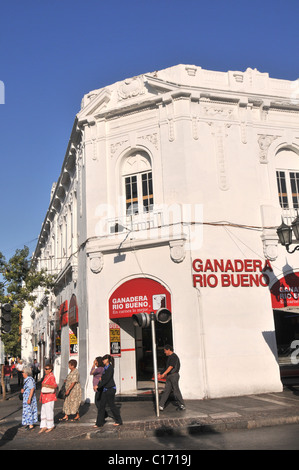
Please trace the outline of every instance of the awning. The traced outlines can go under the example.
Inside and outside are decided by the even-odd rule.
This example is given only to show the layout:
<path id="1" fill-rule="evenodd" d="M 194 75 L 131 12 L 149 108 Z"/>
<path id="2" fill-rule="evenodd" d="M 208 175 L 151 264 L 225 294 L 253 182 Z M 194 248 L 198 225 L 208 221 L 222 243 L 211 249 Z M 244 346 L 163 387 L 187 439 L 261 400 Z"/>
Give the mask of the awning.
<path id="1" fill-rule="evenodd" d="M 285 306 L 287 307 L 278 308 L 274 308 L 275 311 L 278 311 L 283 313 L 287 313 L 295 316 L 298 315 L 299 315 L 299 306 Z"/>

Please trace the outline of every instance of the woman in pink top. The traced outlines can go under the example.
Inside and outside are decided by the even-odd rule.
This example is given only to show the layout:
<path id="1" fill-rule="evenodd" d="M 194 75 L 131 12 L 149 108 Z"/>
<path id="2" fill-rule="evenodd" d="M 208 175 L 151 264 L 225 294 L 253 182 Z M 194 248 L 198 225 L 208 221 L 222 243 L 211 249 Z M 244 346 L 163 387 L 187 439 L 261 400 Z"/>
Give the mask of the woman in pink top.
<path id="1" fill-rule="evenodd" d="M 102 361 L 102 357 L 100 356 L 94 360 L 92 368 L 89 375 L 93 375 L 93 388 L 95 392 L 95 403 L 97 407 L 98 409 L 101 396 L 101 392 L 97 391 L 99 381 L 104 371 L 104 365 Z"/>
<path id="2" fill-rule="evenodd" d="M 40 397 L 40 402 L 42 403 L 41 412 L 41 420 L 40 429 L 39 433 L 52 431 L 55 428 L 54 423 L 54 404 L 57 399 L 55 393 L 57 386 L 55 378 L 53 372 L 53 366 L 50 364 L 45 367 L 45 376 L 43 380 L 42 385 Z"/>

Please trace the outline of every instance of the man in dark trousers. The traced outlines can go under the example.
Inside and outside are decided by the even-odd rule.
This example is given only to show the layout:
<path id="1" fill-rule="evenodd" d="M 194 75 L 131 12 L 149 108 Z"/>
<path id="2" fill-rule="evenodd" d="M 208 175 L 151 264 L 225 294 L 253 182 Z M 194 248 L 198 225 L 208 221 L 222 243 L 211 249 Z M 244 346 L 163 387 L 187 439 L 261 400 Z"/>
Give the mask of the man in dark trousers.
<path id="1" fill-rule="evenodd" d="M 184 401 L 178 385 L 179 379 L 180 361 L 178 356 L 173 352 L 173 348 L 169 345 L 165 345 L 164 348 L 164 352 L 167 357 L 166 368 L 165 372 L 161 374 L 158 374 L 158 379 L 164 378 L 166 375 L 166 380 L 165 389 L 161 397 L 160 402 L 159 408 L 162 412 L 164 410 L 165 404 L 172 390 L 174 395 L 175 399 L 178 403 L 178 410 L 184 410 L 186 409 Z"/>

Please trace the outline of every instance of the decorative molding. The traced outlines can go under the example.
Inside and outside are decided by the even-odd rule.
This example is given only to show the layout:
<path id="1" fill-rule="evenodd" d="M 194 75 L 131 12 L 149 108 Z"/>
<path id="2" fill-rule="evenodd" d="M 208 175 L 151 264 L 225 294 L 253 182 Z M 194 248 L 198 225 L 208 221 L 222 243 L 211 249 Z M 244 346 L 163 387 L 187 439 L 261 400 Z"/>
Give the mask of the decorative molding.
<path id="1" fill-rule="evenodd" d="M 128 140 L 121 140 L 123 141 L 119 141 L 115 143 L 112 143 L 110 146 L 111 159 L 112 158 L 113 158 L 115 153 L 125 144 L 128 143 Z"/>
<path id="2" fill-rule="evenodd" d="M 174 123 L 173 119 L 171 118 L 172 119 L 168 119 L 168 137 L 170 142 L 173 142 L 175 140 Z"/>
<path id="3" fill-rule="evenodd" d="M 277 259 L 278 253 L 278 248 L 277 244 L 268 244 L 264 243 L 263 245 L 263 249 L 265 257 L 271 261 L 275 261 Z"/>
<path id="4" fill-rule="evenodd" d="M 278 239 L 277 234 L 273 231 L 268 230 L 264 230 L 264 234 L 261 236 L 263 244 L 263 250 L 265 258 L 271 260 L 269 261 L 274 261 L 277 259 L 278 255 Z"/>
<path id="5" fill-rule="evenodd" d="M 145 89 L 143 78 L 142 76 L 137 76 L 139 77 L 135 77 L 128 79 L 127 79 L 120 84 L 118 88 L 118 96 L 119 100 L 124 100 L 144 94 L 146 91 L 146 87 Z"/>
<path id="6" fill-rule="evenodd" d="M 186 66 L 185 69 L 188 75 L 191 76 L 195 76 L 197 71 L 197 67 L 193 66 Z"/>
<path id="7" fill-rule="evenodd" d="M 89 255 L 89 263 L 90 269 L 93 273 L 97 274 L 101 272 L 103 268 L 104 262 L 103 252 L 95 252 L 90 254 Z"/>
<path id="8" fill-rule="evenodd" d="M 276 231 L 276 227 L 281 223 L 281 208 L 276 206 L 269 205 L 263 204 L 260 208 L 261 212 L 261 216 L 263 231 L 261 235 L 261 239 L 263 244 L 263 250 L 265 258 L 271 261 L 275 261 L 278 255 L 278 236 Z"/>
<path id="9" fill-rule="evenodd" d="M 241 135 L 241 141 L 243 144 L 247 144 L 247 126 L 246 122 L 242 122 L 240 123 Z"/>
<path id="10" fill-rule="evenodd" d="M 77 283 L 78 279 L 78 266 L 76 265 L 75 264 L 72 268 L 73 282 L 76 283 Z"/>
<path id="11" fill-rule="evenodd" d="M 148 134 L 140 136 L 137 138 L 140 139 L 146 140 L 149 141 L 158 151 L 158 134 L 156 133 L 151 133 L 153 134 Z"/>
<path id="12" fill-rule="evenodd" d="M 227 119 L 231 117 L 234 112 L 234 108 L 232 107 L 226 106 L 210 105 L 212 106 L 203 105 L 202 110 L 203 110 L 203 114 L 210 117 L 219 117 L 223 119 Z"/>
<path id="13" fill-rule="evenodd" d="M 239 73 L 237 73 L 239 72 L 233 73 L 233 76 L 236 82 L 239 83 L 243 83 L 244 79 L 244 77 L 243 73 Z"/>
<path id="14" fill-rule="evenodd" d="M 83 212 L 83 184 L 82 180 L 83 176 L 83 170 L 85 163 L 85 145 L 84 143 L 80 143 L 77 150 L 77 166 L 78 170 L 77 183 L 77 191 L 79 202 L 79 214 L 80 218 L 82 218 Z"/>
<path id="15" fill-rule="evenodd" d="M 169 242 L 170 250 L 170 254 L 172 261 L 176 262 L 174 263 L 179 263 L 183 261 L 185 258 L 186 253 L 185 250 L 184 246 L 184 242 L 183 240 L 180 240 L 176 241 L 171 241 Z"/>
<path id="16" fill-rule="evenodd" d="M 238 118 L 240 125 L 241 142 L 246 145 L 248 141 L 247 129 L 248 123 L 248 113 L 250 109 L 251 111 L 251 107 L 252 106 L 248 105 L 248 101 L 249 100 L 244 97 L 239 100 L 238 109 Z"/>
<path id="17" fill-rule="evenodd" d="M 198 120 L 197 116 L 193 116 L 192 119 L 192 135 L 194 140 L 198 140 L 199 138 L 198 124 Z"/>
<path id="18" fill-rule="evenodd" d="M 272 142 L 280 136 L 275 135 L 259 134 L 258 141 L 259 146 L 260 150 L 259 159 L 260 163 L 265 164 L 269 163 L 268 162 L 268 150 Z"/>
<path id="19" fill-rule="evenodd" d="M 226 157 L 224 147 L 224 140 L 227 135 L 225 130 L 230 127 L 230 124 L 215 124 L 211 122 L 207 123 L 212 127 L 212 135 L 214 135 L 216 156 L 218 172 L 218 180 L 219 188 L 223 191 L 229 190 L 229 182 L 228 178 Z"/>
<path id="20" fill-rule="evenodd" d="M 78 126 L 82 126 L 82 125 L 94 122 L 95 114 L 101 112 L 105 109 L 111 98 L 111 93 L 108 89 L 104 88 L 99 91 L 92 92 L 84 96 L 81 103 L 81 109 L 77 116 L 78 118 Z"/>
<path id="21" fill-rule="evenodd" d="M 91 142 L 92 146 L 92 160 L 97 160 L 97 143 L 96 139 L 93 138 Z"/>

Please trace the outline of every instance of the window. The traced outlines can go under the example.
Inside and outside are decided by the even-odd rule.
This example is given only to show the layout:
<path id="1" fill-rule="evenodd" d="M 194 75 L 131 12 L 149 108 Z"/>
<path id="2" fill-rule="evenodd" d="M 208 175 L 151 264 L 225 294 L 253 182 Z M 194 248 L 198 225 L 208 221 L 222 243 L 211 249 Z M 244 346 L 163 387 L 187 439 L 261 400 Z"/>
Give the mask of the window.
<path id="1" fill-rule="evenodd" d="M 125 177 L 126 202 L 126 214 L 131 214 L 138 213 L 138 197 L 137 178 L 137 175 L 136 175 Z"/>
<path id="2" fill-rule="evenodd" d="M 278 191 L 280 206 L 283 208 L 288 208 L 288 200 L 286 187 L 285 172 L 283 171 L 277 171 L 276 174 L 277 179 Z"/>
<path id="3" fill-rule="evenodd" d="M 122 173 L 124 180 L 126 207 L 126 215 L 136 215 L 151 212 L 153 209 L 154 200 L 153 191 L 153 178 L 150 159 L 148 155 L 144 153 L 137 153 L 127 158 L 123 167 Z"/>
<path id="4" fill-rule="evenodd" d="M 280 206 L 287 209 L 290 208 L 299 209 L 299 172 L 295 171 L 285 170 L 278 170 L 276 172 L 278 191 Z"/>
<path id="5" fill-rule="evenodd" d="M 153 193 L 152 176 L 152 172 L 145 173 L 139 174 L 125 177 L 126 204 L 126 214 L 129 215 L 137 214 L 152 211 L 153 205 Z"/>
<path id="6" fill-rule="evenodd" d="M 292 194 L 292 198 L 293 208 L 299 209 L 299 201 L 298 197 L 299 191 L 299 172 L 290 172 L 290 178 Z"/>
<path id="7" fill-rule="evenodd" d="M 146 212 L 150 212 L 148 211 L 152 210 L 153 204 L 153 193 L 152 176 L 152 172 L 150 172 L 141 175 L 142 179 L 142 188 L 143 206 L 143 210 Z"/>
<path id="8" fill-rule="evenodd" d="M 279 201 L 281 208 L 288 211 L 291 210 L 290 214 L 293 216 L 299 208 L 299 154 L 297 149 L 282 147 L 277 153 L 275 158 L 276 174 Z"/>

